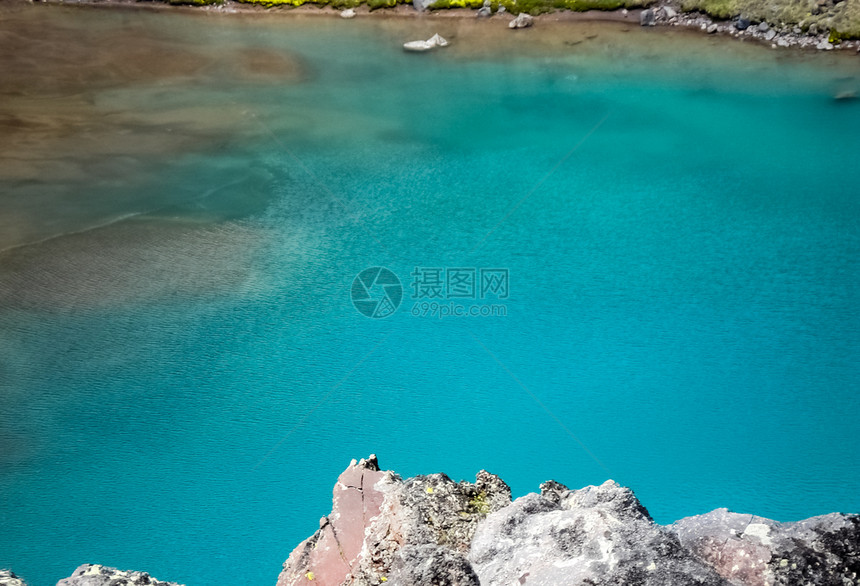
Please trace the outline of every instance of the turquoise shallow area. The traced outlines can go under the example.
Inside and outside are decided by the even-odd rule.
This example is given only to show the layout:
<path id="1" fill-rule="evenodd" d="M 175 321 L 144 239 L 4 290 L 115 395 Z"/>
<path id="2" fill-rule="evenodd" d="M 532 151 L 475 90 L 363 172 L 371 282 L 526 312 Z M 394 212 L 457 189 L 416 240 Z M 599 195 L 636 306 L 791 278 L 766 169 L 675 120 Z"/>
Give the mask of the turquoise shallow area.
<path id="1" fill-rule="evenodd" d="M 407 475 L 444 471 L 455 479 L 472 479 L 481 467 L 500 474 L 520 496 L 550 477 L 576 488 L 611 478 L 633 489 L 659 523 L 723 507 L 788 521 L 833 511 L 860 512 L 860 433 L 855 421 L 860 403 L 860 165 L 860 104 L 833 101 L 833 92 L 860 86 L 855 64 L 830 55 L 795 55 L 699 37 L 598 25 L 548 24 L 531 36 L 485 33 L 471 23 L 441 21 L 440 31 L 455 42 L 445 53 L 404 55 L 398 43 L 436 30 L 426 22 L 69 11 L 63 26 L 112 29 L 135 17 L 134 34 L 179 39 L 183 46 L 221 48 L 227 61 L 236 47 L 282 51 L 301 62 L 301 78 L 276 83 L 206 68 L 178 79 L 107 85 L 93 92 L 91 103 L 116 117 L 134 112 L 131 137 L 152 131 L 158 113 L 214 109 L 209 135 L 195 124 L 193 147 L 160 156 L 133 154 L 120 184 L 91 171 L 91 185 L 72 189 L 60 179 L 2 180 L 0 212 L 26 218 L 33 194 L 47 194 L 37 228 L 22 228 L 21 246 L 0 253 L 0 567 L 10 567 L 36 586 L 48 586 L 85 561 L 148 571 L 158 578 L 192 584 L 273 584 L 285 557 L 329 509 L 332 483 L 350 459 L 376 452 L 383 466 Z M 505 267 L 511 274 L 505 317 L 439 318 L 413 316 L 409 273 L 416 267 Z M 407 295 L 397 314 L 368 320 L 353 308 L 349 296 L 354 276 L 371 266 L 386 266 L 400 276 Z"/>

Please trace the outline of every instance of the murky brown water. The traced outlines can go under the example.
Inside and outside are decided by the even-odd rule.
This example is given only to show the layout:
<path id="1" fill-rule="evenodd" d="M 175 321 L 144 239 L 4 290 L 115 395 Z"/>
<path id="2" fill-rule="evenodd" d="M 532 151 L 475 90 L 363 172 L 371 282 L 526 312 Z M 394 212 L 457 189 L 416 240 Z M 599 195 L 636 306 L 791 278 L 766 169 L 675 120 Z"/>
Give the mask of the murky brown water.
<path id="1" fill-rule="evenodd" d="M 189 291 L 235 286 L 258 237 L 250 227 L 220 223 L 262 209 L 270 196 L 265 167 L 255 167 L 241 157 L 248 144 L 276 151 L 282 148 L 275 136 L 310 136 L 337 141 L 343 132 L 408 140 L 409 131 L 376 116 L 363 117 L 360 103 L 348 113 L 321 108 L 312 101 L 283 102 L 277 92 L 285 87 L 314 83 L 321 74 L 295 46 L 297 30 L 307 46 L 315 31 L 375 38 L 376 45 L 397 51 L 403 41 L 442 33 L 452 45 L 432 58 L 447 62 L 495 61 L 508 67 L 543 68 L 554 77 L 561 68 L 610 77 L 650 79 L 656 86 L 682 69 L 691 78 L 701 77 L 704 92 L 716 82 L 730 86 L 736 80 L 723 74 L 729 59 L 748 92 L 751 78 L 761 75 L 760 92 L 785 91 L 793 85 L 823 83 L 837 89 L 859 87 L 856 58 L 769 50 L 754 44 L 703 36 L 686 31 L 643 30 L 632 22 L 604 22 L 561 15 L 543 16 L 534 30 L 509 31 L 502 20 L 480 21 L 450 12 L 419 17 L 364 15 L 352 22 L 307 11 L 253 11 L 237 14 L 189 10 L 74 7 L 10 2 L 0 4 L 0 276 L 0 302 L 6 305 L 98 303 L 156 295 L 172 280 L 140 278 L 144 274 L 202 274 L 196 279 L 179 278 Z M 781 79 L 775 72 L 783 61 L 824 65 L 820 78 Z M 301 50 L 330 52 L 329 59 L 361 59 L 336 45 Z M 172 247 L 191 251 L 177 263 L 161 253 Z M 140 274 L 126 286 L 116 280 L 125 266 Z M 115 281 L 111 295 L 103 295 L 93 283 Z M 433 67 L 433 61 L 417 55 L 410 67 Z M 364 75 L 384 75 L 371 68 Z"/>

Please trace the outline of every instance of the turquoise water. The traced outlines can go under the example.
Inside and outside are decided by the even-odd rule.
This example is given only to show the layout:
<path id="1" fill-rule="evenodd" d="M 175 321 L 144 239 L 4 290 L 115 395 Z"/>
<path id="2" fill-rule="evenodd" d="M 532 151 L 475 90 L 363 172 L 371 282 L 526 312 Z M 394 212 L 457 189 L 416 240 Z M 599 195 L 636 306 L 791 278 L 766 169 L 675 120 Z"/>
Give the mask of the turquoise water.
<path id="1" fill-rule="evenodd" d="M 856 63 L 830 55 L 793 55 L 721 40 L 595 24 L 551 24 L 519 36 L 468 22 L 258 17 L 30 9 L 8 18 L 68 35 L 57 65 L 77 42 L 111 45 L 116 38 L 137 39 L 172 54 L 168 74 L 105 63 L 81 90 L 78 73 L 44 89 L 45 77 L 21 81 L 23 91 L 47 92 L 64 132 L 28 130 L 21 160 L 2 168 L 3 252 L 0 256 L 0 521 L 0 567 L 10 567 L 36 586 L 47 586 L 87 561 L 143 571 L 188 584 L 273 584 L 285 557 L 329 509 L 332 483 L 350 459 L 377 452 L 383 466 L 407 475 L 444 471 L 456 479 L 472 479 L 481 467 L 497 473 L 521 496 L 551 477 L 575 488 L 612 478 L 632 488 L 659 523 L 723 506 L 781 520 L 860 510 L 857 413 L 860 401 L 860 200 L 860 104 L 833 101 L 835 91 L 860 87 Z M 504 307 L 503 317 L 415 317 L 410 275 L 417 267 L 508 269 L 508 298 L 475 300 Z M 371 320 L 354 309 L 349 296 L 357 273 L 372 266 L 386 266 L 401 278 L 405 298 L 395 315 Z M 404 55 L 398 43 L 438 31 L 454 42 L 444 53 Z M 249 75 L 246 49 L 270 56 Z M 22 120 L 37 120 L 22 104 Z"/>

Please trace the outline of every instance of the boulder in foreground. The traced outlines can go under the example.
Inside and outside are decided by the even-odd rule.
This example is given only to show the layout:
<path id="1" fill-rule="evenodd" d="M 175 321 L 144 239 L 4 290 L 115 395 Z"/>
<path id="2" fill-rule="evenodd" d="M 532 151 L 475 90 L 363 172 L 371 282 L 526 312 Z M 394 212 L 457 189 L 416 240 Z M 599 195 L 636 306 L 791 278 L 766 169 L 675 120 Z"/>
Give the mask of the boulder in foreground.
<path id="1" fill-rule="evenodd" d="M 375 455 L 366 460 L 354 461 L 341 475 L 335 487 L 332 513 L 321 520 L 320 529 L 292 552 L 279 577 L 278 586 L 316 585 L 321 586 L 506 586 L 524 584 L 539 586 L 581 586 L 640 585 L 704 586 L 837 585 L 857 584 L 860 576 L 860 516 L 832 514 L 793 523 L 779 523 L 748 514 L 740 515 L 721 509 L 664 526 L 656 524 L 631 490 L 612 481 L 574 491 L 552 480 L 541 485 L 541 494 L 529 494 L 512 502 L 509 487 L 498 477 L 482 470 L 474 483 L 453 481 L 442 473 L 403 479 L 390 471 L 380 471 Z"/>

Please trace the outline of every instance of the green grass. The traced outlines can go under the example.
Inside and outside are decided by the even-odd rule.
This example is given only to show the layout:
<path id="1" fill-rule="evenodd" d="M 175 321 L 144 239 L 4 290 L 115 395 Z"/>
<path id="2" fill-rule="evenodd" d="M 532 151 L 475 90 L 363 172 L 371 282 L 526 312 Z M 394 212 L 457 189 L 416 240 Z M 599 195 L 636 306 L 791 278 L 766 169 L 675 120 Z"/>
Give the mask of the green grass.
<path id="1" fill-rule="evenodd" d="M 222 4 L 224 0 L 168 0 L 168 3 L 172 5 L 181 5 L 202 6 L 220 4 Z"/>
<path id="2" fill-rule="evenodd" d="M 844 0 L 832 6 L 818 7 L 816 0 L 682 0 L 681 6 L 684 11 L 699 11 L 718 19 L 728 19 L 742 15 L 754 22 L 765 21 L 772 25 L 799 26 L 806 31 L 813 23 L 822 31 L 837 31 L 833 37 L 834 41 L 860 38 L 860 0 Z"/>

